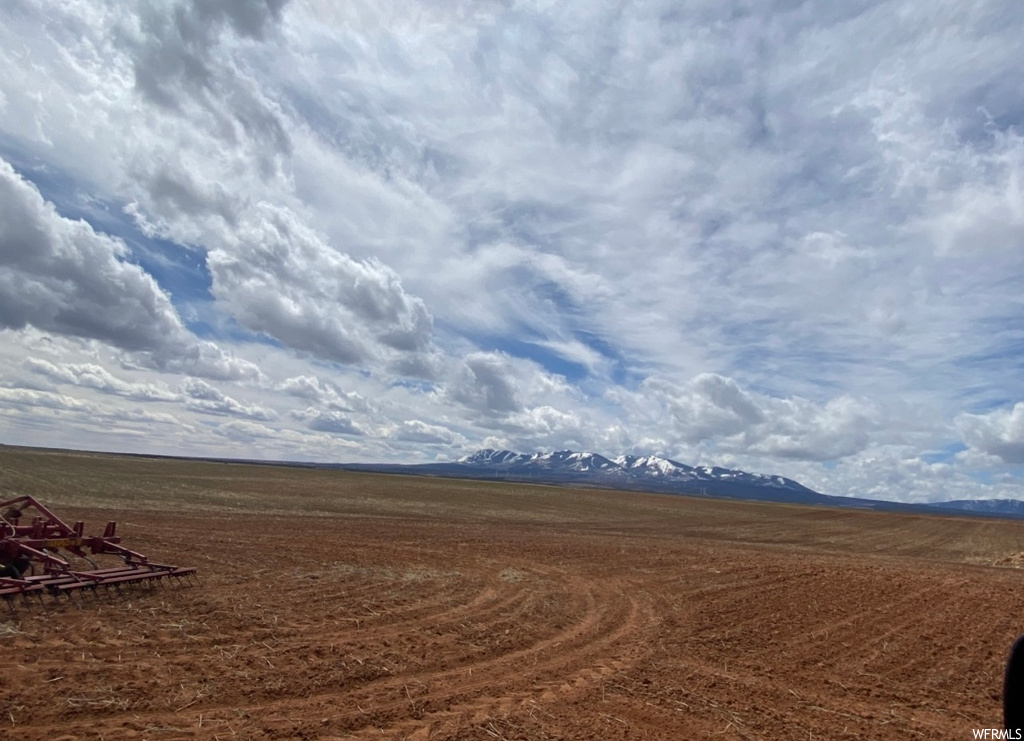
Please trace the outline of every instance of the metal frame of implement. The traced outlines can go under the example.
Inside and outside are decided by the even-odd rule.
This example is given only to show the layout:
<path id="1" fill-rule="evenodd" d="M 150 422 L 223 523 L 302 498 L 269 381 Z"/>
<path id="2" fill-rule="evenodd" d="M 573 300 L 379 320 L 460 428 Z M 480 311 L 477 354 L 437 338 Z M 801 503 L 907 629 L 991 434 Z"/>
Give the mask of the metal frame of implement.
<path id="1" fill-rule="evenodd" d="M 197 568 L 154 563 L 141 554 L 119 545 L 121 538 L 115 534 L 116 522 L 108 522 L 102 536 L 84 536 L 84 522 L 69 526 L 32 496 L 22 496 L 0 503 L 0 566 L 7 575 L 0 575 L 0 596 L 9 599 L 15 596 L 41 595 L 44 591 L 56 596 L 94 589 L 100 586 L 120 588 L 123 584 L 160 582 L 164 577 L 191 580 Z M 85 550 L 92 555 L 113 555 L 122 559 L 123 565 L 111 568 L 99 568 Z M 64 549 L 90 563 L 93 568 L 86 570 L 73 569 L 69 561 L 56 554 L 59 549 Z M 36 567 L 42 565 L 42 573 L 36 574 Z"/>

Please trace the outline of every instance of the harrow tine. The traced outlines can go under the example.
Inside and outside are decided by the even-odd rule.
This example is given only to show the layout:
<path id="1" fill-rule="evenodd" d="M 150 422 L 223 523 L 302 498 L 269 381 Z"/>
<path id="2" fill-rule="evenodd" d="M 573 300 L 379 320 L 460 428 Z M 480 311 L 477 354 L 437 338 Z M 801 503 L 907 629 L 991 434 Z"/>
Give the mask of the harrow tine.
<path id="1" fill-rule="evenodd" d="M 41 592 L 46 590 L 58 603 L 66 592 L 68 601 L 80 606 L 87 598 L 84 594 L 77 598 L 72 593 L 90 591 L 93 598 L 102 598 L 99 587 L 109 594 L 111 585 L 119 595 L 125 594 L 120 585 L 151 591 L 159 588 L 150 582 L 157 581 L 160 587 L 166 587 L 164 576 L 170 576 L 176 585 L 186 582 L 192 587 L 195 568 L 148 562 L 146 556 L 120 545 L 121 539 L 116 533 L 116 522 L 108 522 L 101 536 L 86 536 L 82 522 L 76 522 L 72 528 L 36 499 L 26 495 L 0 503 L 0 573 L 13 573 L 15 578 L 3 578 L 3 597 L 21 593 L 29 603 L 28 592 L 40 592 L 37 596 L 44 605 Z M 87 561 L 90 569 L 76 570 L 67 558 L 60 555 L 61 548 Z M 123 561 L 119 567 L 103 567 L 86 552 L 93 556 L 116 557 Z M 37 567 L 43 567 L 43 572 L 36 577 Z M 21 578 L 27 571 L 31 575 Z"/>

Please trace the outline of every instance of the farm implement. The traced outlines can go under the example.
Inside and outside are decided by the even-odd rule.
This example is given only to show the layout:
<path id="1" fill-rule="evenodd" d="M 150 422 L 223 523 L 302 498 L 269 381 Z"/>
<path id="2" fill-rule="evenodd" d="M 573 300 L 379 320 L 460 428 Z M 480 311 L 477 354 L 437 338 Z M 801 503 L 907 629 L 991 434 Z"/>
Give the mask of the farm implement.
<path id="1" fill-rule="evenodd" d="M 19 595 L 26 599 L 46 593 L 57 596 L 96 591 L 99 587 L 120 589 L 124 585 L 141 584 L 152 585 L 165 579 L 190 581 L 197 569 L 150 562 L 145 556 L 120 545 L 121 538 L 116 535 L 116 522 L 108 522 L 101 536 L 84 536 L 84 523 L 80 521 L 70 526 L 30 495 L 0 502 L 0 596 L 9 601 Z M 87 568 L 74 568 L 71 559 L 58 554 L 62 549 L 86 564 Z M 113 566 L 97 564 L 96 557 L 113 561 Z"/>

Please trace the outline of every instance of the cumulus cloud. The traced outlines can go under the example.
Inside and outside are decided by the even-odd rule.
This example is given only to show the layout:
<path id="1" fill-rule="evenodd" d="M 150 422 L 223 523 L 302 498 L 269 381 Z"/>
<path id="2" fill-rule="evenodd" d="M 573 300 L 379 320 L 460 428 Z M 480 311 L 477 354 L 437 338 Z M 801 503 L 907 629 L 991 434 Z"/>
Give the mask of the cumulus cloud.
<path id="1" fill-rule="evenodd" d="M 288 0 L 219 0 L 215 2 L 191 1 L 175 3 L 157 3 L 143 7 L 140 17 L 140 37 L 135 40 L 133 67 L 136 89 L 149 100 L 165 107 L 182 109 L 185 101 L 196 102 L 226 122 L 235 121 L 243 132 L 265 146 L 286 152 L 290 146 L 288 136 L 280 120 L 258 95 L 246 87 L 232 67 L 215 58 L 217 46 L 225 32 L 229 30 L 239 37 L 259 40 L 280 17 L 281 10 Z M 227 126 L 223 137 L 230 139 L 234 132 Z"/>
<path id="2" fill-rule="evenodd" d="M 292 413 L 294 417 L 303 421 L 310 430 L 335 434 L 354 436 L 361 436 L 367 433 L 354 421 L 349 414 L 339 411 L 323 410 L 310 407 L 304 410 Z"/>
<path id="3" fill-rule="evenodd" d="M 192 339 L 176 345 L 168 345 L 150 353 L 138 353 L 123 357 L 122 361 L 126 366 L 139 365 L 154 368 L 171 373 L 192 375 L 219 381 L 248 381 L 255 382 L 263 380 L 265 376 L 257 365 L 226 350 L 215 343 L 204 340 Z"/>
<path id="4" fill-rule="evenodd" d="M 116 377 L 100 365 L 93 363 L 86 364 L 66 363 L 57 364 L 41 359 L 29 357 L 26 362 L 29 368 L 38 373 L 60 382 L 91 388 L 107 393 L 142 401 L 175 401 L 181 399 L 180 395 L 173 392 L 161 384 L 130 383 Z"/>
<path id="5" fill-rule="evenodd" d="M 144 425 L 151 423 L 180 427 L 184 426 L 178 418 L 171 414 L 138 407 L 130 408 L 119 408 L 98 404 L 55 392 L 20 388 L 0 388 L 0 407 L 25 411 L 36 409 L 44 409 L 56 413 L 60 419 L 76 422 L 90 428 L 95 427 L 100 421 L 104 424 L 137 423 Z"/>
<path id="6" fill-rule="evenodd" d="M 229 439 L 233 441 L 252 444 L 261 442 L 279 437 L 278 431 L 259 423 L 245 420 L 232 420 L 215 428 L 215 435 Z"/>
<path id="7" fill-rule="evenodd" d="M 169 297 L 149 274 L 127 260 L 128 250 L 122 241 L 97 232 L 88 223 L 60 217 L 53 205 L 44 200 L 35 186 L 22 178 L 7 161 L 0 159 L 0 326 L 20 328 L 30 325 L 44 330 L 102 340 L 129 350 L 154 350 L 185 339 L 186 333 Z"/>
<path id="8" fill-rule="evenodd" d="M 1018 402 L 1010 409 L 998 409 L 985 414 L 963 414 L 958 417 L 957 425 L 964 441 L 971 449 L 997 458 L 1006 464 L 1024 464 L 1024 403 Z"/>
<path id="9" fill-rule="evenodd" d="M 500 353 L 485 353 L 479 352 L 468 355 L 454 377 L 447 384 L 447 396 L 453 401 L 488 416 L 498 416 L 522 410 L 522 403 L 518 397 L 518 381 L 515 367 L 507 355 Z"/>
<path id="10" fill-rule="evenodd" d="M 344 363 L 369 362 L 385 351 L 414 351 L 426 348 L 432 329 L 431 317 L 422 301 L 404 292 L 397 274 L 376 260 L 358 261 L 331 248 L 322 237 L 287 210 L 264 203 L 240 226 L 233 249 L 213 249 L 208 256 L 215 298 L 244 325 L 316 356 Z"/>
<path id="11" fill-rule="evenodd" d="M 882 428 L 882 415 L 871 404 L 841 396 L 820 405 L 799 397 L 778 398 L 746 391 L 735 380 L 714 374 L 700 374 L 687 384 L 680 386 L 660 378 L 647 379 L 636 393 L 615 392 L 611 396 L 622 404 L 634 423 L 646 428 L 663 421 L 662 433 L 679 445 L 690 446 L 709 444 L 724 453 L 760 454 L 772 458 L 824 461 L 846 457 L 864 450 L 870 442 L 870 433 Z"/>
<path id="12" fill-rule="evenodd" d="M 619 447 L 608 449 L 601 444 L 606 442 L 587 412 L 565 411 L 549 405 L 538 405 L 510 415 L 494 427 L 504 430 L 510 436 L 517 440 L 517 446 L 521 446 L 526 450 L 540 450 L 571 449 L 604 452 L 613 455 L 619 452 Z"/>
<path id="13" fill-rule="evenodd" d="M 458 446 L 465 444 L 465 437 L 441 425 L 432 424 L 419 420 L 406 420 L 393 430 L 390 437 L 401 442 L 431 445 Z"/>
<path id="14" fill-rule="evenodd" d="M 182 383 L 181 392 L 186 398 L 186 403 L 189 408 L 206 414 L 223 415 L 248 418 L 259 420 L 269 420 L 274 419 L 276 415 L 271 411 L 257 404 L 245 404 L 225 394 L 205 381 L 195 378 L 188 378 Z"/>
<path id="15" fill-rule="evenodd" d="M 992 483 L 985 487 L 979 486 L 977 472 L 986 467 L 964 466 L 957 460 L 928 460 L 906 446 L 880 446 L 839 460 L 827 468 L 810 464 L 797 464 L 792 473 L 802 483 L 820 492 L 890 501 L 906 501 L 923 503 L 986 497 L 997 498 L 1020 498 L 1019 486 L 1014 477 L 993 477 Z"/>
<path id="16" fill-rule="evenodd" d="M 669 410 L 686 440 L 690 442 L 699 442 L 705 439 L 733 435 L 752 428 L 764 421 L 764 414 L 749 394 L 740 389 L 735 381 L 713 374 L 701 374 L 695 378 L 688 389 L 684 391 L 657 379 L 650 380 L 646 385 Z"/>
<path id="17" fill-rule="evenodd" d="M 291 396 L 315 402 L 319 405 L 324 406 L 336 411 L 349 412 L 367 412 L 372 411 L 373 407 L 367 398 L 356 392 L 347 392 L 342 390 L 335 384 L 319 377 L 302 375 L 288 378 L 278 385 L 281 390 Z"/>
<path id="18" fill-rule="evenodd" d="M 48 391 L 19 388 L 0 388 L 0 397 L 6 405 L 18 407 L 41 407 L 56 410 L 79 412 L 88 412 L 96 410 L 95 406 L 69 396 Z"/>
<path id="19" fill-rule="evenodd" d="M 59 334 L 102 341 L 126 351 L 126 362 L 218 379 L 259 379 L 259 368 L 229 354 L 213 342 L 196 339 L 184 326 L 169 296 L 151 275 L 130 260 L 130 253 L 123 241 L 94 230 L 87 222 L 67 219 L 6 161 L 0 158 L 0 326 L 17 329 L 29 326 Z"/>

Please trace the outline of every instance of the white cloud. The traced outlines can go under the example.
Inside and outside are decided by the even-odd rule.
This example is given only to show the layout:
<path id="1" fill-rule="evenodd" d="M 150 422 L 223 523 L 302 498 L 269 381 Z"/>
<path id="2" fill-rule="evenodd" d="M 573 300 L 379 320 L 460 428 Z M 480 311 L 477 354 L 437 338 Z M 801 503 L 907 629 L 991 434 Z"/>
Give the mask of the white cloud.
<path id="1" fill-rule="evenodd" d="M 321 236 L 302 224 L 292 212 L 261 202 L 250 219 L 240 224 L 233 249 L 213 249 L 208 256 L 215 296 L 241 323 L 256 332 L 263 332 L 299 350 L 342 363 L 368 362 L 387 350 L 413 352 L 427 348 L 433 322 L 422 301 L 405 293 L 397 274 L 375 260 L 359 262 L 327 245 Z"/>
<path id="2" fill-rule="evenodd" d="M 0 325 L 17 329 L 30 325 L 48 331 L 103 340 L 130 350 L 152 350 L 182 339 L 186 333 L 168 296 L 148 273 L 126 260 L 128 250 L 121 241 L 96 232 L 88 223 L 61 218 L 51 203 L 46 203 L 35 186 L 18 175 L 7 161 L 0 159 Z"/>
<path id="3" fill-rule="evenodd" d="M 1018 402 L 1009 410 L 1001 408 L 985 414 L 962 414 L 957 419 L 957 425 L 965 443 L 973 450 L 996 457 L 1006 464 L 1024 464 L 1024 403 Z"/>
<path id="4" fill-rule="evenodd" d="M 391 432 L 391 438 L 403 442 L 428 445 L 457 446 L 464 445 L 467 441 L 463 436 L 442 425 L 430 424 L 420 420 L 405 420 Z"/>
<path id="5" fill-rule="evenodd" d="M 362 395 L 353 391 L 347 392 L 340 389 L 337 385 L 316 376 L 304 376 L 289 377 L 279 384 L 279 388 L 290 396 L 311 401 L 336 411 L 349 412 L 369 412 L 374 410 L 373 405 Z"/>
<path id="6" fill-rule="evenodd" d="M 889 501 L 903 501 L 923 503 L 963 499 L 977 499 L 982 490 L 987 498 L 1019 498 L 1019 484 L 1013 481 L 997 481 L 984 490 L 980 488 L 974 467 L 965 468 L 956 461 L 930 461 L 906 449 L 881 447 L 840 460 L 830 469 L 816 467 L 793 471 L 801 482 L 819 491 Z"/>
<path id="7" fill-rule="evenodd" d="M 29 357 L 26 362 L 29 368 L 35 372 L 60 382 L 97 389 L 103 392 L 141 401 L 178 401 L 180 396 L 161 384 L 130 383 L 116 377 L 100 365 L 93 363 L 85 364 L 63 363 L 58 365 L 42 359 Z"/>
<path id="8" fill-rule="evenodd" d="M 241 38 L 261 39 L 271 24 L 277 21 L 287 0 L 222 0 L 215 2 L 201 2 L 190 0 L 169 8 L 167 4 L 161 3 L 142 8 L 140 15 L 142 37 L 134 59 L 134 75 L 136 88 L 148 99 L 164 106 L 176 108 L 182 104 L 181 98 L 203 97 L 204 102 L 213 103 L 224 90 L 221 78 L 225 69 L 212 58 L 220 37 L 228 28 Z"/>
<path id="9" fill-rule="evenodd" d="M 0 326 L 18 329 L 29 326 L 67 336 L 100 340 L 127 351 L 126 358 L 157 367 L 214 378 L 259 378 L 259 369 L 228 355 L 213 342 L 196 340 L 185 328 L 169 296 L 143 268 L 128 261 L 129 251 L 122 241 L 96 231 L 84 221 L 73 221 L 59 215 L 52 204 L 43 200 L 37 188 L 19 175 L 4 159 L 0 161 Z"/>
<path id="10" fill-rule="evenodd" d="M 29 407 L 42 407 L 57 410 L 64 410 L 76 412 L 88 412 L 96 410 L 92 406 L 73 397 L 48 391 L 17 388 L 0 388 L 0 397 L 6 405 L 24 408 Z"/>
<path id="11" fill-rule="evenodd" d="M 519 395 L 519 384 L 511 359 L 502 353 L 472 353 L 465 358 L 464 364 L 455 377 L 447 383 L 447 396 L 452 401 L 487 416 L 500 416 L 523 409 Z"/>
<path id="12" fill-rule="evenodd" d="M 225 415 L 261 420 L 269 420 L 274 419 L 276 415 L 271 411 L 257 404 L 247 404 L 240 402 L 200 379 L 194 378 L 188 378 L 182 383 L 181 392 L 186 398 L 186 403 L 189 408 L 206 414 Z"/>
<path id="13" fill-rule="evenodd" d="M 339 411 L 321 410 L 312 407 L 293 413 L 296 418 L 303 420 L 308 428 L 315 431 L 336 434 L 359 436 L 366 434 L 357 422 L 353 420 L 350 414 Z"/>
<path id="14" fill-rule="evenodd" d="M 151 353 L 136 353 L 122 357 L 122 364 L 129 367 L 137 365 L 154 368 L 171 373 L 193 375 L 214 380 L 258 382 L 264 380 L 264 375 L 257 365 L 237 356 L 212 342 L 204 340 L 193 340 L 178 346 L 168 346 Z"/>
<path id="15" fill-rule="evenodd" d="M 745 391 L 735 380 L 714 374 L 700 374 L 683 387 L 658 378 L 647 379 L 635 393 L 618 392 L 612 396 L 628 413 L 633 424 L 641 429 L 657 428 L 671 446 L 691 447 L 710 446 L 724 454 L 762 455 L 770 459 L 836 460 L 861 452 L 869 446 L 872 434 L 883 428 L 882 414 L 870 404 L 847 397 L 837 397 L 822 405 L 799 397 L 777 398 Z"/>

